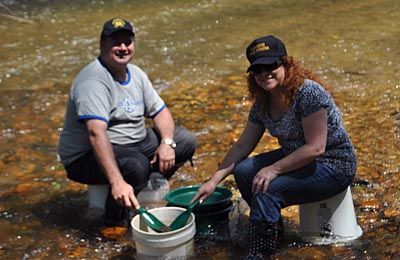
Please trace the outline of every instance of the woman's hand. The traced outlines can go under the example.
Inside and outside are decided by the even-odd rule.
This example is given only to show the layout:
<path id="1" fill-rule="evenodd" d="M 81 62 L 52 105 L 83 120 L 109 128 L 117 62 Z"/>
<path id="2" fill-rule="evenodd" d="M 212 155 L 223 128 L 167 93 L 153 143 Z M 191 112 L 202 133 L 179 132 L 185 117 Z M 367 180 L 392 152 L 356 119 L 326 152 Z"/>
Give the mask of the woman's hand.
<path id="1" fill-rule="evenodd" d="M 203 201 L 207 199 L 208 197 L 212 195 L 216 188 L 217 184 L 211 180 L 209 180 L 200 187 L 197 193 L 193 198 L 190 203 L 192 203 L 198 200 Z"/>
<path id="2" fill-rule="evenodd" d="M 261 189 L 263 193 L 266 193 L 270 182 L 275 179 L 278 175 L 278 173 L 270 166 L 262 168 L 255 176 L 254 176 L 252 184 L 252 191 L 253 193 L 257 193 L 261 191 Z"/>

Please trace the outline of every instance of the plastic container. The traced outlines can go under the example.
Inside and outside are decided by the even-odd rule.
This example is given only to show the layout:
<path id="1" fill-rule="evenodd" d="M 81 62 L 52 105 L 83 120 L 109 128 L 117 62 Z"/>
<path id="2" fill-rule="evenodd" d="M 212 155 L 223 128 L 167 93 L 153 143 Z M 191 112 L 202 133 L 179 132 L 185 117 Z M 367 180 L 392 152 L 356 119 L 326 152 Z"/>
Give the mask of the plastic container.
<path id="1" fill-rule="evenodd" d="M 155 205 L 152 207 L 156 207 L 160 206 L 160 202 L 164 200 L 166 196 L 169 192 L 170 191 L 170 187 L 167 179 L 163 177 L 160 173 L 156 172 L 153 172 L 150 176 L 147 186 L 142 191 L 141 190 L 137 196 L 137 198 L 140 203 L 150 207 L 154 204 Z"/>
<path id="2" fill-rule="evenodd" d="M 131 221 L 133 241 L 135 241 L 138 259 L 144 260 L 147 259 L 179 259 L 194 255 L 194 237 L 196 233 L 195 216 L 192 212 L 185 226 L 177 230 L 168 232 L 158 233 L 148 227 L 140 215 L 136 215 Z M 151 209 L 147 210 L 168 226 L 177 216 L 185 210 L 184 208 L 176 207 L 161 207 L 159 208 Z"/>
<path id="3" fill-rule="evenodd" d="M 196 225 L 197 235 L 201 235 L 208 236 L 212 234 L 216 236 L 223 232 L 224 228 L 229 224 L 228 215 L 233 207 L 232 196 L 232 192 L 228 189 L 222 186 L 217 186 L 213 194 L 202 203 L 195 207 L 193 211 L 196 217 Z M 195 195 L 201 185 L 194 185 L 192 186 L 188 186 L 175 189 L 167 194 L 166 199 L 169 206 L 174 206 L 186 208 L 190 205 L 190 201 Z"/>
<path id="4" fill-rule="evenodd" d="M 197 235 L 206 236 L 215 235 L 213 236 L 218 236 L 224 232 L 224 230 L 229 228 L 229 214 L 233 208 L 233 202 L 227 204 L 225 208 L 215 211 L 211 211 L 207 213 L 195 213 L 196 219 L 196 225 Z"/>
<path id="5" fill-rule="evenodd" d="M 193 211 L 195 215 L 200 214 L 207 214 L 218 211 L 224 210 L 232 205 L 232 192 L 228 189 L 222 186 L 217 186 L 213 194 L 209 197 L 202 203 L 197 206 Z M 190 204 L 191 199 L 197 194 L 200 185 L 195 185 L 191 186 L 188 186 L 175 189 L 166 195 L 166 200 L 168 203 L 168 205 L 187 208 Z"/>
<path id="6" fill-rule="evenodd" d="M 145 188 L 138 194 L 137 198 L 141 204 L 145 204 L 150 206 L 153 202 L 154 206 L 160 206 L 160 202 L 165 198 L 166 194 L 170 191 L 170 187 L 168 182 L 161 174 L 157 172 L 153 172 L 150 176 L 147 187 Z M 109 189 L 109 185 L 88 185 L 88 203 L 90 208 L 104 209 Z"/>
<path id="7" fill-rule="evenodd" d="M 349 186 L 346 190 L 339 194 L 326 200 L 313 203 L 304 204 L 300 205 L 300 225 L 301 235 L 305 237 L 320 237 L 327 238 L 329 242 L 344 241 L 355 239 L 362 235 L 362 229 L 358 226 L 355 213 L 350 187 Z"/>
<path id="8" fill-rule="evenodd" d="M 88 200 L 89 208 L 91 208 L 104 209 L 105 207 L 106 199 L 108 195 L 109 187 L 109 185 L 88 185 Z"/>
<path id="9" fill-rule="evenodd" d="M 248 228 L 249 230 L 249 221 L 250 209 L 246 201 L 240 196 L 234 202 L 234 206 L 229 215 L 229 234 L 232 242 L 234 246 L 238 246 L 244 249 L 247 247 L 249 239 Z"/>

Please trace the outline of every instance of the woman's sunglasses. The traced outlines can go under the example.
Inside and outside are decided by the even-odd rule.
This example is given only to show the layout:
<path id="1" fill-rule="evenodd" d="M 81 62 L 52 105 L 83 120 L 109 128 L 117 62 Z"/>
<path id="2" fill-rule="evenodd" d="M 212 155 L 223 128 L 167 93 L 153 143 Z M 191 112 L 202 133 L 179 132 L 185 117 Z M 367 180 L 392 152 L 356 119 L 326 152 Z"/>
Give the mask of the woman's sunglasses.
<path id="1" fill-rule="evenodd" d="M 276 62 L 271 64 L 258 65 L 253 68 L 249 71 L 250 74 L 254 76 L 258 76 L 262 75 L 266 73 L 270 73 L 271 71 L 275 70 L 281 66 L 282 64 L 282 60 L 281 62 L 280 60 Z"/>

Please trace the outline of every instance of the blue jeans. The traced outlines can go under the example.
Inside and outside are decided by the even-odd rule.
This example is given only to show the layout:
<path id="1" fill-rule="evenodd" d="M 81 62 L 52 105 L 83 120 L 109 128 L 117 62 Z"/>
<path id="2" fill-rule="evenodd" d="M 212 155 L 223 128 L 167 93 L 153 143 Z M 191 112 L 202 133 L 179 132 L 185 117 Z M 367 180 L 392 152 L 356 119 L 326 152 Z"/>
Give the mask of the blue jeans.
<path id="1" fill-rule="evenodd" d="M 279 175 L 275 180 L 271 181 L 265 194 L 261 192 L 257 193 L 252 193 L 252 180 L 259 170 L 267 166 L 272 164 L 286 155 L 279 149 L 248 158 L 238 163 L 234 169 L 234 174 L 237 185 L 243 197 L 250 207 L 250 221 L 278 222 L 280 215 L 281 209 L 293 205 L 314 202 L 326 199 L 335 195 L 343 191 L 350 185 L 355 176 L 346 176 L 338 173 L 321 163 L 313 162 L 297 170 Z"/>

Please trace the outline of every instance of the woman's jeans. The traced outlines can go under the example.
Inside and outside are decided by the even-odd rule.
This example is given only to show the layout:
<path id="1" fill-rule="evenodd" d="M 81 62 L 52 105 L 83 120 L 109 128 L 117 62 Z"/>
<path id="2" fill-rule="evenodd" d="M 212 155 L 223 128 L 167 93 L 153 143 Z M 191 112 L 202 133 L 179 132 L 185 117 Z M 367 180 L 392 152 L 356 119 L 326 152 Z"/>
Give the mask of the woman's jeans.
<path id="1" fill-rule="evenodd" d="M 353 180 L 354 176 L 346 176 L 338 173 L 323 164 L 314 161 L 300 169 L 280 175 L 272 181 L 271 181 L 265 194 L 261 191 L 257 193 L 252 193 L 252 180 L 259 170 L 279 160 L 285 156 L 280 149 L 248 158 L 238 163 L 234 169 L 235 180 L 242 195 L 250 207 L 250 221 L 277 222 L 279 221 L 281 209 L 293 205 L 314 202 L 326 199 L 335 195 L 343 191 L 350 185 Z"/>
<path id="2" fill-rule="evenodd" d="M 154 129 L 149 128 L 145 139 L 138 144 L 124 145 L 113 145 L 113 149 L 114 155 L 121 173 L 126 182 L 133 186 L 136 196 L 147 185 L 151 172 L 158 171 L 158 163 L 151 165 L 150 163 L 160 143 L 161 138 Z M 94 153 L 91 151 L 65 167 L 69 179 L 86 184 L 107 184 L 109 183 L 98 163 Z M 194 136 L 184 128 L 178 127 L 175 130 L 174 139 L 177 145 L 175 149 L 175 162 L 176 166 L 164 174 L 165 178 L 169 179 L 182 164 L 193 157 L 196 146 L 196 140 Z M 106 218 L 111 219 L 123 219 L 125 214 L 123 208 L 119 206 L 109 193 L 106 203 Z"/>

